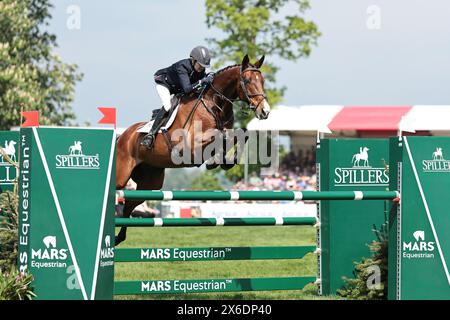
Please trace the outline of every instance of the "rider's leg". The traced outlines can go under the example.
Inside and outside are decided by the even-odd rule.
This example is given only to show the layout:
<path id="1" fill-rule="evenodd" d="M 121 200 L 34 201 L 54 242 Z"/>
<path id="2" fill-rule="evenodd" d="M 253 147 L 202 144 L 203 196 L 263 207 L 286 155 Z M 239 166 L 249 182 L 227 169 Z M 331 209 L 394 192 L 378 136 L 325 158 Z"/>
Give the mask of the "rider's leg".
<path id="1" fill-rule="evenodd" d="M 156 84 L 156 89 L 161 100 L 163 104 L 163 107 L 167 113 L 170 110 L 171 106 L 171 94 L 168 88 L 162 85 L 158 84 Z"/>
<path id="2" fill-rule="evenodd" d="M 141 142 L 141 145 L 143 145 L 150 149 L 152 148 L 157 132 L 158 132 L 163 124 L 164 117 L 169 111 L 171 107 L 171 95 L 169 90 L 164 86 L 157 84 L 156 89 L 163 103 L 163 107 L 159 111 L 157 114 L 151 129 L 149 133 L 145 136 Z"/>

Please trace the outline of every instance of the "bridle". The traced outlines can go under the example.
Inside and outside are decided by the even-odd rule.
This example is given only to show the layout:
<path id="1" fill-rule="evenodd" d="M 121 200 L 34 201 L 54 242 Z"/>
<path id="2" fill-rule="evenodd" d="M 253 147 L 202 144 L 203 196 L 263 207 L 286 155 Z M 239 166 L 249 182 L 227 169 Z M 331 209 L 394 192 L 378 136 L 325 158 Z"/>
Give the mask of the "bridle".
<path id="1" fill-rule="evenodd" d="M 215 92 L 214 96 L 218 96 L 219 98 L 228 102 L 232 104 L 237 101 L 247 102 L 251 110 L 256 110 L 264 99 L 267 99 L 267 96 L 263 93 L 258 93 L 250 94 L 247 89 L 245 85 L 248 82 L 243 76 L 245 72 L 250 71 L 261 73 L 260 69 L 252 67 L 242 70 L 241 68 L 239 78 L 240 87 L 247 101 L 241 99 L 239 97 L 235 99 L 231 99 L 227 97 L 221 92 L 211 84 L 210 87 Z M 251 97 L 261 96 L 264 98 L 259 101 L 257 105 L 252 107 L 250 99 Z M 216 107 L 223 113 L 223 109 L 214 102 Z"/>
<path id="2" fill-rule="evenodd" d="M 214 87 L 212 83 L 207 87 L 211 88 L 215 92 L 213 99 L 214 106 L 223 114 L 224 112 L 223 108 L 218 105 L 215 101 L 215 97 L 217 96 L 221 99 L 227 101 L 233 105 L 235 101 L 240 101 L 247 102 L 249 106 L 250 110 L 254 111 L 258 108 L 260 104 L 263 100 L 267 99 L 267 96 L 263 93 L 255 93 L 253 94 L 249 93 L 245 85 L 248 81 L 243 77 L 244 73 L 249 71 L 261 73 L 259 69 L 254 67 L 250 67 L 243 70 L 240 68 L 240 77 L 239 81 L 240 83 L 240 87 L 247 101 L 244 100 L 239 97 L 235 99 L 231 99 L 227 97 L 218 89 Z M 200 101 L 206 109 L 214 118 L 216 122 L 217 126 L 221 130 L 224 126 L 230 122 L 234 121 L 234 116 L 232 112 L 230 118 L 223 121 L 220 116 L 215 113 L 210 107 L 208 107 L 203 99 L 203 94 L 207 88 L 206 86 L 201 92 L 195 104 L 183 126 L 183 128 L 186 126 L 197 107 Z M 259 96 L 261 96 L 264 98 L 259 101 L 257 105 L 252 107 L 250 98 Z"/>
<path id="3" fill-rule="evenodd" d="M 243 92 L 249 104 L 249 108 L 252 110 L 256 110 L 259 106 L 262 101 L 268 98 L 267 97 L 264 93 L 261 93 L 249 94 L 247 89 L 245 85 L 246 81 L 248 84 L 248 81 L 243 77 L 244 73 L 250 71 L 257 72 L 261 74 L 261 72 L 258 68 L 252 67 L 244 70 L 240 70 L 240 85 Z M 250 100 L 250 98 L 254 97 L 258 97 L 256 96 L 261 96 L 264 98 L 259 101 L 257 105 L 252 107 Z"/>

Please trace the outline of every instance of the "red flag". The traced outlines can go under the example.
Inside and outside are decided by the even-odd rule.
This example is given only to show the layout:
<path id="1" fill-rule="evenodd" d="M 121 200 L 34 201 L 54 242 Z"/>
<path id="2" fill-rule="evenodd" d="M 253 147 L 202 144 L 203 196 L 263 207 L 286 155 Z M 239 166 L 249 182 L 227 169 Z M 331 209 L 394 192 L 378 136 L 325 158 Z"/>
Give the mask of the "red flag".
<path id="1" fill-rule="evenodd" d="M 22 127 L 38 127 L 39 125 L 39 111 L 22 111 L 21 114 L 25 119 L 25 121 L 22 125 Z"/>
<path id="2" fill-rule="evenodd" d="M 114 107 L 98 107 L 99 111 L 105 116 L 97 123 L 102 124 L 113 124 L 115 127 L 116 125 L 116 108 Z"/>

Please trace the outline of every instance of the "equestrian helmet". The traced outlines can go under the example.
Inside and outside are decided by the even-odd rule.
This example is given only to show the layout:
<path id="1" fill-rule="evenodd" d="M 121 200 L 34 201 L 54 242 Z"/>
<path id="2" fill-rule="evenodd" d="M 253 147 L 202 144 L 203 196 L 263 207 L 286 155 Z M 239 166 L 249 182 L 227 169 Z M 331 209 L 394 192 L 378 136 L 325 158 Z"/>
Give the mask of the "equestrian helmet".
<path id="1" fill-rule="evenodd" d="M 205 68 L 209 68 L 210 66 L 210 61 L 211 59 L 209 51 L 206 47 L 201 46 L 197 46 L 191 50 L 190 56 L 202 66 Z"/>

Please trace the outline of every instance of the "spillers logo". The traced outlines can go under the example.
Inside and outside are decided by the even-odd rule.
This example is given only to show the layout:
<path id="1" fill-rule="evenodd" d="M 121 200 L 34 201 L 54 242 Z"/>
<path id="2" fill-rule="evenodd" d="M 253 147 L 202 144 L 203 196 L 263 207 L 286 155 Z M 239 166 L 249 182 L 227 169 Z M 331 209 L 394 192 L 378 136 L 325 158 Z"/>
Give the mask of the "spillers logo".
<path id="1" fill-rule="evenodd" d="M 68 249 L 64 248 L 58 248 L 57 244 L 57 240 L 56 236 L 50 235 L 44 237 L 42 241 L 45 246 L 36 250 L 33 247 L 31 250 L 31 255 L 32 261 L 31 263 L 32 267 L 39 268 L 55 267 L 59 268 L 63 267 L 67 267 L 66 260 L 68 256 Z"/>
<path id="2" fill-rule="evenodd" d="M 94 155 L 84 155 L 82 148 L 82 141 L 74 141 L 73 145 L 69 146 L 68 150 L 68 154 L 64 155 L 56 155 L 55 159 L 56 161 L 56 169 L 100 169 L 100 163 L 98 154 Z"/>
<path id="3" fill-rule="evenodd" d="M 442 147 L 436 147 L 435 151 L 432 154 L 432 160 L 424 160 L 422 161 L 423 171 L 426 172 L 450 172 L 450 160 L 445 160 L 443 153 Z"/>
<path id="4" fill-rule="evenodd" d="M 13 166 L 14 165 L 7 160 L 10 160 L 15 162 L 17 161 L 16 156 L 16 150 L 15 146 L 17 142 L 13 140 L 4 140 L 4 147 L 0 146 L 0 185 L 12 185 L 16 178 L 18 173 L 18 169 Z"/>
<path id="5" fill-rule="evenodd" d="M 370 149 L 365 146 L 359 148 L 359 153 L 353 154 L 350 162 L 353 167 L 337 167 L 334 171 L 334 183 L 336 187 L 343 186 L 371 186 L 375 185 L 380 186 L 388 186 L 389 182 L 389 177 L 387 167 L 375 168 L 370 166 L 369 157 L 369 153 Z"/>
<path id="6" fill-rule="evenodd" d="M 111 239 L 110 235 L 106 235 L 103 242 L 105 246 L 101 249 L 100 254 L 100 265 L 101 267 L 113 265 L 114 261 L 114 248 L 111 244 Z"/>
<path id="7" fill-rule="evenodd" d="M 426 258 L 434 258 L 435 242 L 431 241 L 425 241 L 425 232 L 422 230 L 418 230 L 413 233 L 413 237 L 416 241 L 403 242 L 402 248 L 402 252 L 403 258 L 411 259 Z"/>

